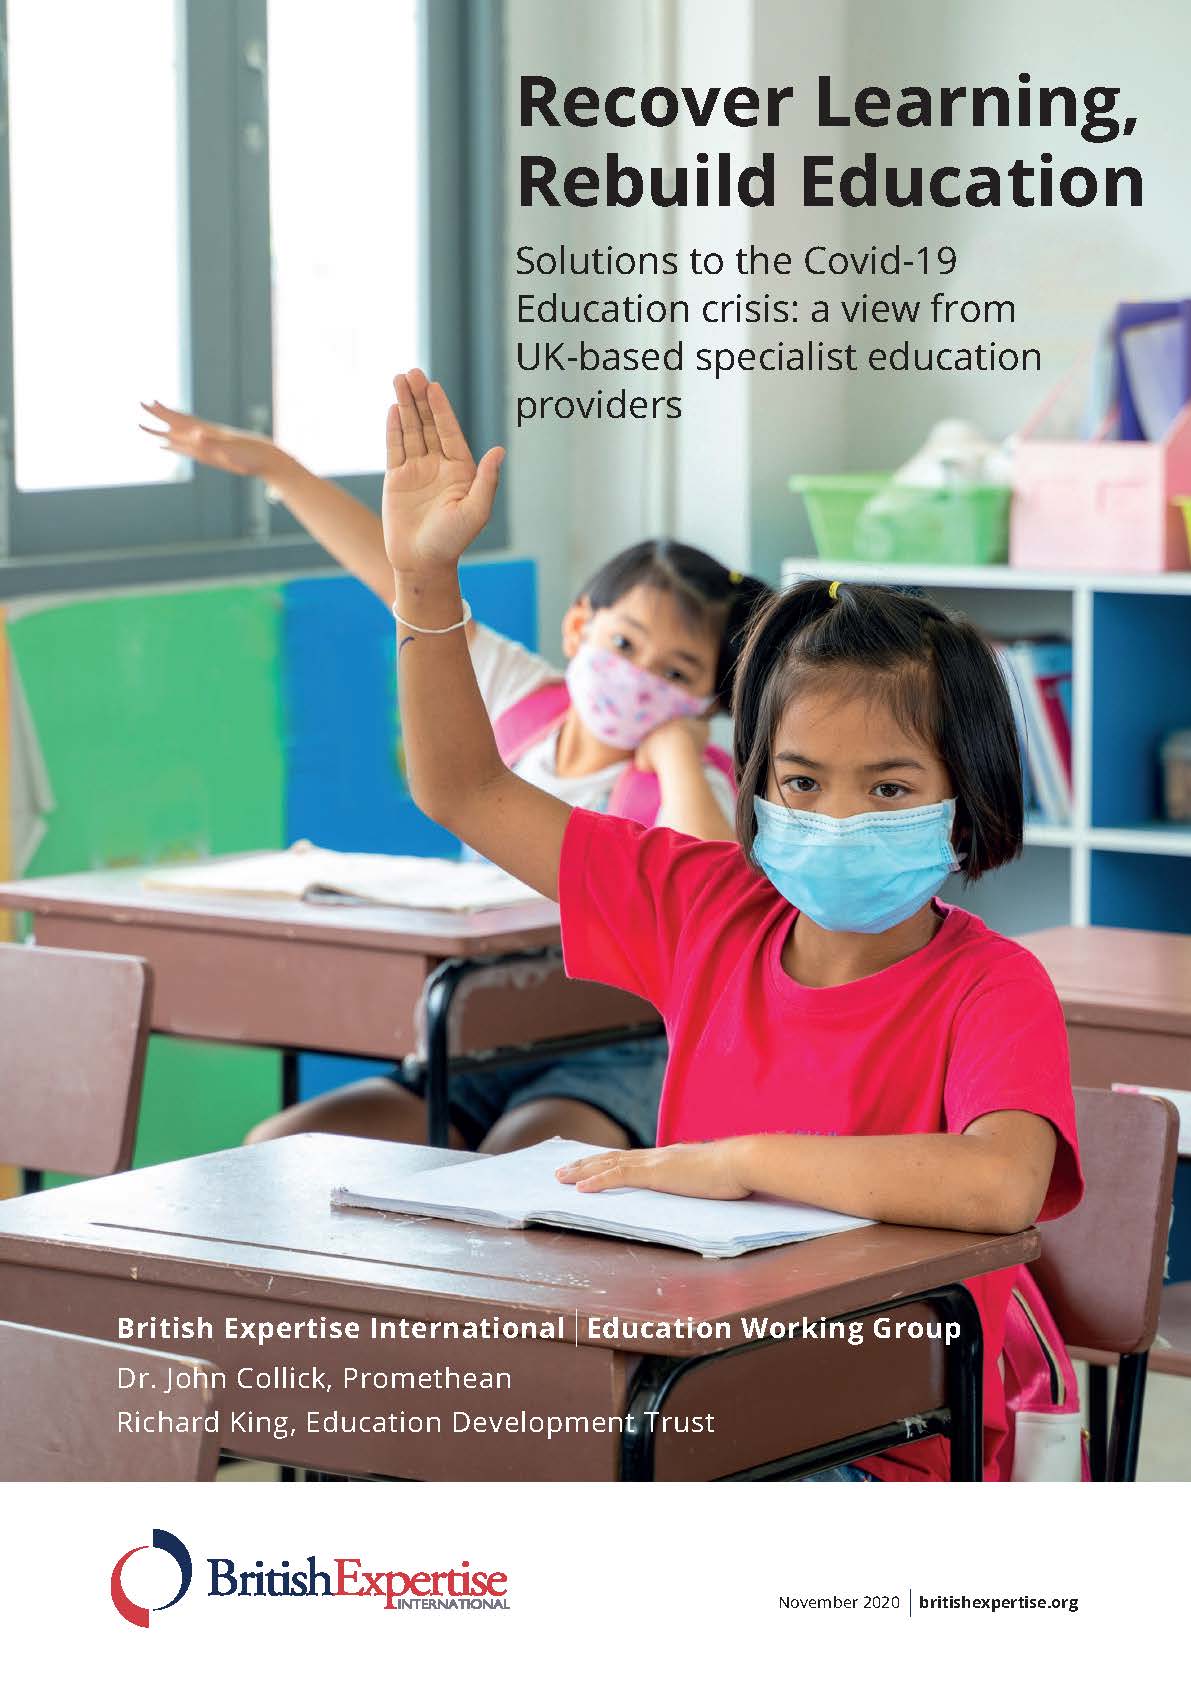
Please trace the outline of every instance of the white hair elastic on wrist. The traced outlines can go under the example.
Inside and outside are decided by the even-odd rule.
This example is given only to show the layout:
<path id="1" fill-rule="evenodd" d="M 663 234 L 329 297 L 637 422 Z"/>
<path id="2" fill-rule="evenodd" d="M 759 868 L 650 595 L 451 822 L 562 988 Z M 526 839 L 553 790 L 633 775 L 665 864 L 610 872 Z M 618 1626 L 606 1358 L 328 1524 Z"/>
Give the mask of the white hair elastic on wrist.
<path id="1" fill-rule="evenodd" d="M 463 617 L 451 625 L 439 628 L 427 628 L 415 625 L 402 617 L 399 613 L 396 602 L 392 603 L 392 612 L 396 622 L 412 632 L 424 635 L 443 635 L 463 628 L 472 620 L 472 611 L 466 599 L 462 599 Z"/>

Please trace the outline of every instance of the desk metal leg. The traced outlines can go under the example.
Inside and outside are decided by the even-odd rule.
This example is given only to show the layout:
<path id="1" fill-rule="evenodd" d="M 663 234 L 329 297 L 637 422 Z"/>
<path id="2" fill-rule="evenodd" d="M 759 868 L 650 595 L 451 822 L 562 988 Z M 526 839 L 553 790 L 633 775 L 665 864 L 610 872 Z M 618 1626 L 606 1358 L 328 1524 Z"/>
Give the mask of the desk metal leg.
<path id="1" fill-rule="evenodd" d="M 427 1144 L 433 1147 L 447 1147 L 449 1140 L 449 1100 L 448 1096 L 450 1011 L 455 991 L 472 966 L 469 960 L 448 960 L 438 967 L 428 981 L 424 999 L 426 1047 L 425 1086 L 424 1090 L 427 1119 Z"/>
<path id="2" fill-rule="evenodd" d="M 556 949 L 544 949 L 518 953 L 446 960 L 436 968 L 426 982 L 423 998 L 425 1041 L 423 1092 L 427 1115 L 427 1145 L 447 1147 L 450 1116 L 448 1083 L 451 1067 L 495 1069 L 537 1058 L 561 1058 L 568 1054 L 655 1037 L 663 1032 L 662 1024 L 650 1022 L 536 1040 L 531 1037 L 524 1045 L 492 1049 L 479 1058 L 451 1057 L 449 1032 L 452 1008 L 460 984 L 473 973 L 497 971 L 532 960 L 562 958 Z"/>
<path id="3" fill-rule="evenodd" d="M 730 1475 L 734 1479 L 766 1479 L 794 1477 L 886 1451 L 940 1432 L 950 1438 L 950 1481 L 979 1482 L 983 1476 L 983 1331 L 976 1306 L 965 1286 L 958 1284 L 915 1296 L 913 1302 L 923 1302 L 961 1327 L 958 1339 L 945 1347 L 945 1407 L 909 1421 L 898 1421 Z M 625 1481 L 653 1481 L 656 1439 L 653 1423 L 679 1379 L 699 1367 L 779 1343 L 767 1338 L 721 1351 L 685 1358 L 646 1356 L 637 1366 L 626 1407 L 627 1425 L 621 1439 L 619 1478 Z M 859 1309 L 835 1320 L 874 1315 L 906 1307 L 901 1299 Z"/>
<path id="4" fill-rule="evenodd" d="M 945 1347 L 947 1397 L 950 1413 L 950 1477 L 952 1482 L 977 1482 L 983 1479 L 983 1331 L 976 1305 L 967 1289 L 958 1283 L 950 1288 L 930 1295 L 928 1300 L 960 1325 L 960 1337 Z"/>
<path id="5" fill-rule="evenodd" d="M 291 1048 L 283 1048 L 281 1052 L 281 1109 L 288 1109 L 298 1103 L 300 1098 L 299 1081 L 299 1052 Z"/>
<path id="6" fill-rule="evenodd" d="M 1143 1404 L 1148 1364 L 1148 1352 L 1120 1356 L 1114 1396 L 1111 1436 L 1109 1444 L 1106 1477 L 1109 1482 L 1135 1481 L 1136 1477 Z"/>
<path id="7" fill-rule="evenodd" d="M 1091 1479 L 1096 1482 L 1103 1482 L 1106 1477 L 1106 1461 L 1108 1438 L 1108 1368 L 1101 1364 L 1090 1364 L 1088 1370 L 1089 1459 Z"/>

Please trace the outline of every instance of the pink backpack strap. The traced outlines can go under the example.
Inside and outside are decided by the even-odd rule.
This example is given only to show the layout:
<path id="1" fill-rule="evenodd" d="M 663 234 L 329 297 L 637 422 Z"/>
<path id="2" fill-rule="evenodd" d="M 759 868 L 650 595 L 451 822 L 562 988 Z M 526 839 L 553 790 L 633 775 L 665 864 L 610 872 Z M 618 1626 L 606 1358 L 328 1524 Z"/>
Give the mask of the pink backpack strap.
<path id="1" fill-rule="evenodd" d="M 656 820 L 661 798 L 659 781 L 655 774 L 638 770 L 631 763 L 622 773 L 613 787 L 607 810 L 609 814 L 629 819 L 646 827 L 652 826 Z"/>
<path id="2" fill-rule="evenodd" d="M 497 748 L 506 765 L 511 767 L 531 748 L 560 723 L 570 706 L 569 695 L 565 682 L 560 680 L 542 686 L 526 695 L 499 714 L 492 722 Z"/>
<path id="3" fill-rule="evenodd" d="M 626 818 L 648 827 L 655 823 L 661 802 L 660 786 L 656 775 L 638 770 L 630 764 L 621 775 L 613 789 L 608 808 L 610 814 Z M 709 744 L 703 752 L 704 765 L 725 774 L 734 792 L 736 787 L 731 758 L 721 749 Z"/>
<path id="4" fill-rule="evenodd" d="M 705 763 L 718 770 L 726 777 L 734 794 L 737 788 L 732 758 L 726 751 L 712 744 L 708 744 L 705 749 L 703 758 Z"/>

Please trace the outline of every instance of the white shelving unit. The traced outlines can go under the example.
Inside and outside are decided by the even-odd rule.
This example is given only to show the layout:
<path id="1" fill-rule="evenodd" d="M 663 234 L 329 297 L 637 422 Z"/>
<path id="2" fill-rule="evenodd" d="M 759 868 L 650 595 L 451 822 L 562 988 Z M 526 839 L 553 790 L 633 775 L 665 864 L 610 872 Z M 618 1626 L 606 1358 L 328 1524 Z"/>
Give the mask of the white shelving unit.
<path id="1" fill-rule="evenodd" d="M 1191 932 L 1191 825 L 1164 824 L 1157 816 L 1158 744 L 1167 731 L 1191 724 L 1191 573 L 1107 575 L 891 563 L 829 562 L 816 558 L 789 558 L 781 568 L 784 585 L 806 577 L 921 586 L 942 606 L 963 612 L 992 636 L 1011 638 L 1050 632 L 1071 638 L 1073 654 L 1074 821 L 1070 826 L 1028 822 L 1024 858 L 956 896 L 991 924 L 1010 934 L 1054 924 L 1110 923 Z"/>

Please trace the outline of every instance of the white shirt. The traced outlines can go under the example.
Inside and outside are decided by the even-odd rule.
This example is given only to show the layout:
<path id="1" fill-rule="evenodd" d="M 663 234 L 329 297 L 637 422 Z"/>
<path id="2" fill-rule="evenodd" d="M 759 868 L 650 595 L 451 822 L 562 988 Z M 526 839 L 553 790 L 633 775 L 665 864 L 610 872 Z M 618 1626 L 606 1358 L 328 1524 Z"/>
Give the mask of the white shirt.
<path id="1" fill-rule="evenodd" d="M 477 623 L 471 645 L 472 659 L 482 699 L 490 718 L 494 720 L 521 699 L 548 684 L 560 682 L 564 675 L 539 655 Z M 512 769 L 527 782 L 574 806 L 598 812 L 606 811 L 615 786 L 629 757 L 597 772 L 577 777 L 562 777 L 556 770 L 559 729 L 555 729 L 529 748 Z M 735 796 L 729 779 L 720 769 L 704 764 L 704 774 L 729 823 L 734 819 Z M 664 800 L 655 823 L 669 825 Z"/>

